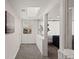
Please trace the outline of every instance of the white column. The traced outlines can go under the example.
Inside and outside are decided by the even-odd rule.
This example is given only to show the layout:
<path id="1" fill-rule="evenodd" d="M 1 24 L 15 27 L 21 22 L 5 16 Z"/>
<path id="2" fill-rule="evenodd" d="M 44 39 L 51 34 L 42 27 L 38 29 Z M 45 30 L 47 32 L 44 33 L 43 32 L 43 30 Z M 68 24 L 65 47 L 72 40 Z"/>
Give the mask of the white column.
<path id="1" fill-rule="evenodd" d="M 65 6 L 65 0 L 61 0 L 60 3 L 60 19 L 61 17 L 60 24 L 60 49 L 63 50 L 65 46 L 64 43 L 65 45 L 65 39 L 66 41 L 65 35 L 66 37 L 65 30 L 66 32 L 65 27 L 65 19 L 66 21 L 65 16 L 65 12 L 66 14 L 65 9 L 66 9 Z"/>
<path id="2" fill-rule="evenodd" d="M 66 29 L 66 37 L 65 44 L 65 48 L 71 49 L 72 47 L 72 10 L 69 10 L 69 0 L 66 0 L 66 8 L 65 6 L 66 10 L 66 22 L 65 20 L 66 25 L 65 23 Z"/>
<path id="3" fill-rule="evenodd" d="M 48 26 L 47 28 L 48 20 L 48 14 L 45 14 L 43 17 L 43 31 L 44 35 L 43 44 L 43 56 L 48 56 L 48 37 L 47 30 Z"/>
<path id="4" fill-rule="evenodd" d="M 71 14 L 73 13 L 69 12 L 69 0 L 61 0 L 60 3 L 61 8 L 60 9 L 60 15 L 61 19 L 60 26 L 60 49 L 58 51 L 58 59 L 63 59 L 63 51 L 66 49 L 70 49 L 72 46 L 72 18 Z"/>
<path id="5" fill-rule="evenodd" d="M 69 4 L 68 6 L 69 2 L 68 4 L 69 0 L 61 0 L 60 3 L 61 3 L 60 6 L 61 6 L 60 11 L 61 20 L 60 25 L 60 49 L 69 48 L 73 47 L 71 46 L 72 42 L 72 19 L 71 15 L 70 17 L 71 13 L 69 13 Z"/>
<path id="6" fill-rule="evenodd" d="M 68 8 L 67 20 L 67 26 L 66 24 L 67 29 L 66 36 L 67 37 L 66 40 L 66 48 L 72 49 L 72 9 L 69 10 Z"/>

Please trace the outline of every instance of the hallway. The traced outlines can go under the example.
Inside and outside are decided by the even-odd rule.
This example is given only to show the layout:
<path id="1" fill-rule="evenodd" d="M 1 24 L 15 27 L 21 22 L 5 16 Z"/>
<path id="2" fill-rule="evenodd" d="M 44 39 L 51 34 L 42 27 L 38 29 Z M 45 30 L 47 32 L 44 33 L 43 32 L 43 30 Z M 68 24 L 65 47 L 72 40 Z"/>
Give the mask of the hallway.
<path id="1" fill-rule="evenodd" d="M 40 52 L 39 51 L 39 50 L 36 45 L 27 44 L 29 45 L 25 44 L 21 44 L 20 49 L 17 54 L 15 59 L 57 59 L 57 50 L 58 50 L 55 46 L 51 45 L 49 45 L 48 49 L 49 47 L 48 51 L 49 50 L 48 54 L 50 55 L 47 57 L 42 56 Z"/>
<path id="2" fill-rule="evenodd" d="M 5 48 L 6 53 L 5 54 L 6 59 L 58 59 L 60 58 L 58 57 L 62 57 L 60 59 L 65 59 L 61 56 L 62 53 L 62 50 L 60 55 L 58 52 L 59 52 L 59 50 L 65 49 L 66 46 L 67 49 L 71 49 L 72 47 L 72 34 L 74 37 L 74 30 L 71 30 L 75 27 L 71 24 L 74 24 L 74 16 L 73 18 L 74 12 L 73 13 L 74 9 L 74 5 L 73 7 L 74 4 L 72 0 L 66 1 L 68 0 L 60 0 L 62 1 L 56 0 L 49 0 L 51 1 L 47 0 L 6 0 L 5 3 L 5 15 L 6 13 L 5 18 L 6 16 L 5 20 L 5 24 L 6 22 L 5 27 L 5 41 L 6 39 L 5 43 L 6 47 Z M 58 49 L 54 46 L 52 45 L 48 45 L 48 43 L 52 43 L 52 44 L 54 43 L 59 46 L 60 49 Z M 59 37 L 59 39 L 56 37 L 55 39 L 54 36 L 57 36 Z M 67 4 L 68 2 L 68 6 Z M 59 54 L 60 56 L 58 56 Z"/>

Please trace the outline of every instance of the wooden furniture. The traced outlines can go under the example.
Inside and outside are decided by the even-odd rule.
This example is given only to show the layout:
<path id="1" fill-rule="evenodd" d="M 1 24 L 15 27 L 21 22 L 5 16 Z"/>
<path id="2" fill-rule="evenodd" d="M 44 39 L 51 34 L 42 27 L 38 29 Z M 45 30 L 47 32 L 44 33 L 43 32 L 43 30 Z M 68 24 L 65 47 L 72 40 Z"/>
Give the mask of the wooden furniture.
<path id="1" fill-rule="evenodd" d="M 52 41 L 53 39 L 53 45 L 55 45 L 58 49 L 59 47 L 59 35 L 53 35 L 52 39 L 53 37 Z"/>

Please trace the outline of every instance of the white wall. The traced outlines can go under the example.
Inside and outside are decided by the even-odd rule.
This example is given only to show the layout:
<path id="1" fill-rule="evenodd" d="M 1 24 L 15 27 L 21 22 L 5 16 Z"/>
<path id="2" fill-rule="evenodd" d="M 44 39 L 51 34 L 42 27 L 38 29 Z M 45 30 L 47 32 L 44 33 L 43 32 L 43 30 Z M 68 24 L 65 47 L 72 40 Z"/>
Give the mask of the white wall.
<path id="1" fill-rule="evenodd" d="M 43 45 L 42 47 L 43 43 L 43 37 L 39 35 L 37 35 L 36 44 L 38 48 L 42 55 L 43 53 L 43 47 L 42 49 Z"/>
<path id="2" fill-rule="evenodd" d="M 48 23 L 47 22 L 48 22 L 48 14 L 43 15 L 43 20 L 39 21 L 39 26 L 42 25 L 43 28 L 43 31 L 41 33 L 38 33 L 38 35 L 37 35 L 37 40 L 36 40 L 37 47 L 39 48 L 40 51 L 43 56 L 48 56 L 48 40 L 47 39 L 48 39 L 48 34 L 47 34 L 47 25 Z M 40 27 L 39 27 L 40 28 Z M 42 33 L 42 34 L 41 34 Z"/>
<path id="3" fill-rule="evenodd" d="M 35 21 L 31 20 L 23 20 L 23 21 L 22 34 L 22 43 L 31 44 L 35 44 L 36 42 L 36 37 L 38 29 L 38 21 L 34 20 Z M 23 28 L 27 26 L 27 25 L 31 27 L 32 31 L 32 33 L 30 34 L 23 34 Z"/>
<path id="4" fill-rule="evenodd" d="M 36 44 L 41 53 L 43 54 L 43 47 L 42 49 L 43 45 L 42 47 L 43 43 L 43 38 L 42 33 L 43 35 L 42 31 L 40 34 L 39 31 L 40 25 L 44 26 L 43 25 L 43 21 L 39 21 L 38 24 L 38 31 L 37 35 Z"/>
<path id="5" fill-rule="evenodd" d="M 44 34 L 43 45 L 42 49 L 43 47 L 43 56 L 48 56 L 48 30 L 47 32 L 48 25 L 47 27 L 48 21 L 48 14 L 47 12 L 44 16 L 43 14 L 43 25 L 44 31 L 43 29 Z"/>
<path id="6" fill-rule="evenodd" d="M 17 16 L 14 11 L 12 7 L 7 0 L 5 0 L 6 5 L 5 3 L 5 9 L 14 17 L 15 25 L 15 32 L 14 33 L 6 34 L 5 37 L 5 59 L 15 59 L 15 57 L 19 49 L 21 41 L 21 26 L 20 28 L 21 24 L 20 19 L 17 17 L 15 16 Z"/>

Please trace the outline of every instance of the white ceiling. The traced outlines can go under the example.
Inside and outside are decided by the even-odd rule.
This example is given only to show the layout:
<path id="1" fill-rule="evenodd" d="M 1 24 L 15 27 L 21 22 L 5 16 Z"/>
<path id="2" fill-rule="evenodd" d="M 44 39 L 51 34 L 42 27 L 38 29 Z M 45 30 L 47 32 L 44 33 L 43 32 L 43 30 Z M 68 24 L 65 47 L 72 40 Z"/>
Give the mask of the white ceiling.
<path id="1" fill-rule="evenodd" d="M 22 9 L 27 9 L 29 7 L 40 7 L 40 10 L 37 16 L 43 11 L 44 11 L 47 6 L 51 3 L 51 1 L 54 3 L 53 1 L 57 1 L 55 0 L 8 0 L 9 2 L 10 3 L 11 3 L 13 7 L 14 7 L 17 12 L 18 15 L 22 18 L 26 19 L 26 15 L 27 17 L 26 12 L 26 10 L 24 14 L 22 11 Z M 33 17 L 32 16 L 32 18 L 33 18 Z"/>
<path id="2" fill-rule="evenodd" d="M 59 3 L 59 0 L 8 0 L 10 4 L 12 4 L 12 6 L 15 8 L 15 10 L 17 13 L 21 17 L 21 19 L 31 19 L 32 18 L 32 19 L 38 18 L 40 14 L 43 13 L 45 10 L 50 8 L 50 5 L 54 7 L 50 10 L 50 12 L 49 12 L 49 19 L 54 19 L 55 20 L 55 19 L 59 19 L 59 9 L 60 9 L 60 5 L 59 4 L 61 4 Z M 40 9 L 36 17 L 27 18 L 26 16 L 27 16 L 27 13 L 26 13 L 27 11 L 26 10 L 28 7 L 40 7 Z M 72 7 L 74 6 L 74 0 L 69 0 L 69 6 Z M 24 9 L 24 12 L 21 10 Z M 57 2 L 57 3 L 56 2 Z M 56 3 L 56 4 L 55 4 Z"/>
<path id="3" fill-rule="evenodd" d="M 52 8 L 48 14 L 48 19 L 51 20 L 58 20 L 60 17 L 60 3 L 57 4 L 53 7 L 55 8 Z"/>
<path id="4" fill-rule="evenodd" d="M 57 3 L 50 11 L 48 15 L 49 16 L 48 19 L 51 20 L 60 20 L 60 10 L 59 12 L 60 8 L 60 3 Z M 69 8 L 73 8 L 74 6 L 74 0 L 69 0 Z"/>

